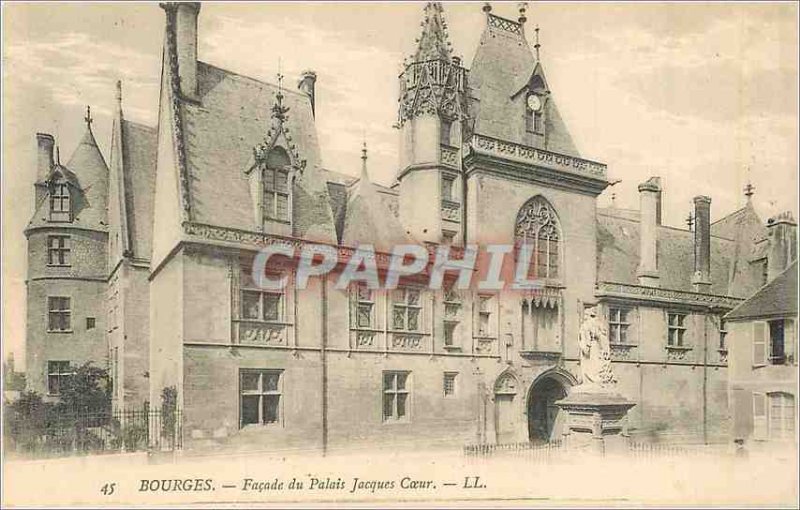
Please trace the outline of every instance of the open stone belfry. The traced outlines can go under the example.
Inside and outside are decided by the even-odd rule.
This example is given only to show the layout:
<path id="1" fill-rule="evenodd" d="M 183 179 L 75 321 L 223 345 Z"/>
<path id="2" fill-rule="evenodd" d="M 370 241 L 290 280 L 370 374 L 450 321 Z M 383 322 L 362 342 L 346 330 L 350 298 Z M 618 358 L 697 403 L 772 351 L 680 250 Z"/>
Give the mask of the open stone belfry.
<path id="1" fill-rule="evenodd" d="M 747 413 L 754 397 L 766 411 L 768 401 L 795 410 L 794 389 L 751 390 L 744 375 L 738 390 L 729 391 L 729 332 L 748 336 L 755 327 L 761 347 L 771 327 L 759 313 L 739 314 L 732 330 L 724 316 L 766 285 L 796 273 L 796 222 L 788 215 L 764 224 L 747 198 L 746 206 L 711 223 L 711 197 L 696 196 L 693 231 L 661 224 L 662 186 L 659 177 L 641 174 L 639 210 L 598 207 L 597 198 L 610 184 L 606 165 L 579 152 L 558 109 L 559 91 L 549 88 L 538 38 L 523 8 L 516 20 L 497 15 L 488 4 L 474 14 L 484 18 L 482 35 L 469 65 L 450 46 L 444 7 L 436 1 L 425 5 L 417 48 L 403 63 L 399 86 L 397 129 L 400 159 L 391 186 L 371 181 L 368 147 L 362 147 L 361 168 L 342 174 L 325 166 L 315 122 L 317 73 L 305 71 L 294 88 L 282 75 L 272 84 L 237 74 L 199 59 L 198 3 L 163 2 L 165 38 L 157 126 L 145 126 L 125 119 L 122 86 L 118 84 L 109 157 L 100 153 L 87 114 L 85 135 L 66 165 L 53 155 L 54 137 L 39 133 L 35 213 L 28 226 L 27 365 L 28 387 L 56 399 L 71 366 L 88 361 L 110 368 L 115 410 L 161 405 L 165 390 L 175 391 L 185 448 L 233 450 L 345 447 L 351 445 L 510 443 L 627 436 L 648 440 L 723 441 L 765 433 L 760 421 Z M 319 242 L 344 252 L 368 243 L 387 253 L 396 245 L 451 246 L 502 244 L 533 251 L 527 276 L 542 283 L 534 289 L 492 291 L 455 289 L 447 279 L 439 291 L 411 278 L 392 291 L 357 285 L 338 290 L 329 276 L 313 277 L 304 288 L 263 289 L 252 276 L 253 261 L 262 247 L 278 244 L 300 247 Z M 796 365 L 796 344 L 785 341 L 763 360 Z M 291 274 L 295 266 L 277 260 L 266 269 L 273 276 Z M 781 331 L 794 327 L 796 306 L 785 312 Z M 585 391 L 596 377 L 600 389 Z"/>

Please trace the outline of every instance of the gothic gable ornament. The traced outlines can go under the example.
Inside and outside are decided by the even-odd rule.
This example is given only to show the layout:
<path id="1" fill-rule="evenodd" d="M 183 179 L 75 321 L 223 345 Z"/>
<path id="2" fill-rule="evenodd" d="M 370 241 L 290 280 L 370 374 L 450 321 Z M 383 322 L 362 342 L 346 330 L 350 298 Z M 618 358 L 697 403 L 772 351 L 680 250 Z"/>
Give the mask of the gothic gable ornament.
<path id="1" fill-rule="evenodd" d="M 279 89 L 275 96 L 276 101 L 271 108 L 272 112 L 272 124 L 266 134 L 264 140 L 253 149 L 253 156 L 254 164 L 246 171 L 247 175 L 255 168 L 264 168 L 267 163 L 267 159 L 273 148 L 279 146 L 284 149 L 289 157 L 292 170 L 301 174 L 306 167 L 306 160 L 301 158 L 287 125 L 289 108 L 283 104 L 282 82 L 283 76 L 278 74 Z"/>

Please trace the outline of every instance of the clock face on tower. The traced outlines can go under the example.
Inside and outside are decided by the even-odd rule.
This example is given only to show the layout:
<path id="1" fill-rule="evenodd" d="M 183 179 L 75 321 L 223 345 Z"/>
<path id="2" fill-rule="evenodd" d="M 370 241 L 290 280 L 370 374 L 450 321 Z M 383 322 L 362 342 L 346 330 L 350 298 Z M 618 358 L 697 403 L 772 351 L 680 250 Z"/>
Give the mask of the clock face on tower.
<path id="1" fill-rule="evenodd" d="M 530 109 L 535 112 L 539 112 L 542 107 L 542 102 L 539 96 L 534 94 L 530 94 L 527 99 L 527 104 Z"/>

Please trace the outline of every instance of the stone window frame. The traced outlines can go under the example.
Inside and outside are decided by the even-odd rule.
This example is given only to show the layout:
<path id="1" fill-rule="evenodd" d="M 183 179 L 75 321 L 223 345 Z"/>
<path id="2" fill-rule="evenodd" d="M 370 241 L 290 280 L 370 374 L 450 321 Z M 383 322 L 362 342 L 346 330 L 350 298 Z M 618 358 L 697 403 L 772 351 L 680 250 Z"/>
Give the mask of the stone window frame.
<path id="1" fill-rule="evenodd" d="M 71 253 L 71 236 L 64 234 L 51 234 L 47 236 L 47 266 L 54 267 L 70 267 L 71 265 L 70 259 Z"/>
<path id="2" fill-rule="evenodd" d="M 70 188 L 70 184 L 65 181 L 56 181 L 51 187 L 49 199 L 49 220 L 52 222 L 72 222 L 72 191 Z"/>
<path id="3" fill-rule="evenodd" d="M 46 381 L 47 389 L 47 394 L 51 396 L 57 396 L 61 394 L 60 390 L 62 383 L 62 379 L 75 375 L 75 368 L 70 361 L 58 360 L 47 360 L 47 368 Z M 57 388 L 54 389 L 52 383 L 50 382 L 55 379 Z"/>
<path id="4" fill-rule="evenodd" d="M 411 422 L 412 382 L 412 372 L 407 370 L 384 370 L 382 374 L 381 410 L 382 422 L 387 424 L 394 423 L 406 423 Z M 401 407 L 399 403 L 403 402 L 402 408 L 403 414 L 400 414 Z"/>
<path id="5" fill-rule="evenodd" d="M 667 330 L 667 348 L 689 349 L 692 347 L 687 344 L 685 339 L 688 329 L 686 322 L 690 316 L 687 312 L 670 310 L 666 312 Z M 676 317 L 676 321 L 672 321 L 672 317 Z M 677 337 L 677 342 L 672 338 Z"/>
<path id="6" fill-rule="evenodd" d="M 391 291 L 391 326 L 390 331 L 397 332 L 421 334 L 425 332 L 424 323 L 424 294 L 421 287 L 407 286 L 405 287 L 400 287 Z M 416 316 L 416 327 L 412 329 L 409 326 L 412 316 Z M 398 326 L 398 310 L 401 310 L 401 315 L 403 318 L 402 325 Z M 408 296 L 416 295 L 416 300 L 412 301 Z M 398 299 L 398 297 L 402 292 L 402 298 Z"/>
<path id="7" fill-rule="evenodd" d="M 564 238 L 560 218 L 555 208 L 545 196 L 537 194 L 525 201 L 519 209 L 515 218 L 514 229 L 514 257 L 515 263 L 521 255 L 521 246 L 526 245 L 532 246 L 531 260 L 526 271 L 526 278 L 533 278 L 537 280 L 543 280 L 551 285 L 558 286 L 564 277 Z M 545 266 L 540 263 L 540 252 L 544 254 Z M 543 252 L 540 243 L 546 240 L 546 246 Z M 555 261 L 555 270 L 551 271 L 551 265 Z M 540 274 L 544 266 L 544 275 Z"/>
<path id="8" fill-rule="evenodd" d="M 290 170 L 278 168 L 266 167 L 262 169 L 262 210 L 264 223 L 273 221 L 277 222 L 290 223 L 291 219 L 291 194 L 290 189 L 291 185 Z M 285 208 L 284 216 L 280 216 L 280 209 L 281 197 L 284 201 Z M 283 182 L 283 189 L 279 186 L 279 182 Z M 270 211 L 269 203 L 273 204 Z"/>
<path id="9" fill-rule="evenodd" d="M 72 333 L 72 319 L 71 296 L 47 296 L 47 333 Z M 59 316 L 63 318 L 66 317 L 65 322 L 67 328 L 58 329 L 54 329 L 53 326 L 55 324 L 54 319 Z M 63 304 L 59 307 L 57 306 L 58 300 L 66 300 L 66 307 L 63 306 L 64 301 L 59 302 Z"/>
<path id="10" fill-rule="evenodd" d="M 461 342 L 463 335 L 462 335 L 464 300 L 460 292 L 454 288 L 454 283 L 447 287 L 443 288 L 442 301 L 443 347 L 448 350 L 460 350 L 462 347 Z"/>
<path id="11" fill-rule="evenodd" d="M 440 195 L 442 203 L 446 205 L 449 204 L 460 204 L 461 201 L 457 194 L 457 174 L 443 171 L 440 174 Z M 449 182 L 449 186 L 445 186 L 445 182 Z M 445 192 L 449 190 L 449 194 Z"/>
<path id="12" fill-rule="evenodd" d="M 476 338 L 497 339 L 497 327 L 493 318 L 497 319 L 497 303 L 498 295 L 493 293 L 477 293 L 475 301 L 475 331 L 474 335 Z M 482 330 L 483 324 L 482 317 L 486 317 L 486 329 Z M 487 308 L 482 307 L 483 303 L 488 303 Z"/>
<path id="13" fill-rule="evenodd" d="M 628 319 L 634 307 L 617 304 L 609 304 L 607 307 L 608 312 L 607 321 L 609 337 L 609 344 L 631 345 L 636 343 L 632 342 L 628 334 L 632 323 Z M 614 331 L 618 332 L 615 336 Z"/>
<path id="14" fill-rule="evenodd" d="M 351 322 L 350 320 L 351 329 L 358 330 L 377 330 L 377 296 L 376 289 L 370 289 L 365 282 L 357 282 L 352 285 L 350 289 L 351 311 Z M 365 316 L 368 320 L 368 324 L 361 324 L 361 318 Z M 359 312 L 363 309 L 368 310 L 367 314 L 362 316 Z"/>
<path id="15" fill-rule="evenodd" d="M 238 372 L 239 416 L 239 429 L 254 427 L 284 427 L 284 385 L 285 373 L 284 369 L 266 368 L 240 368 Z M 258 418 L 256 422 L 245 423 L 245 416 L 244 405 L 245 397 L 257 397 L 257 404 Z M 257 387 L 254 389 L 244 389 L 244 376 L 258 374 Z M 266 421 L 265 410 L 265 399 L 268 399 L 274 412 L 274 420 Z M 265 388 L 265 376 L 276 376 L 276 383 L 274 387 Z"/>

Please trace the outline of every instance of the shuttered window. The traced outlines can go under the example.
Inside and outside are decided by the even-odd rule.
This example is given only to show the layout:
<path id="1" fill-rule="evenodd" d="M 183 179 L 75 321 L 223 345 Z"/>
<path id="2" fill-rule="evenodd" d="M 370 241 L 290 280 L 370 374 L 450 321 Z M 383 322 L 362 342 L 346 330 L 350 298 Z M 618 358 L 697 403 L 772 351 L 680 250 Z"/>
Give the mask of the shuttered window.
<path id="1" fill-rule="evenodd" d="M 753 334 L 752 340 L 753 350 L 753 365 L 757 366 L 766 365 L 767 349 L 768 345 L 767 338 L 767 331 L 768 331 L 766 323 L 761 321 L 757 321 L 753 323 L 752 335 Z"/>
<path id="2" fill-rule="evenodd" d="M 753 438 L 757 440 L 763 440 L 767 439 L 767 406 L 766 395 L 763 393 L 753 392 Z"/>

